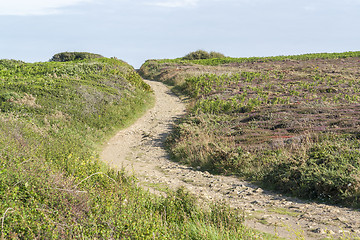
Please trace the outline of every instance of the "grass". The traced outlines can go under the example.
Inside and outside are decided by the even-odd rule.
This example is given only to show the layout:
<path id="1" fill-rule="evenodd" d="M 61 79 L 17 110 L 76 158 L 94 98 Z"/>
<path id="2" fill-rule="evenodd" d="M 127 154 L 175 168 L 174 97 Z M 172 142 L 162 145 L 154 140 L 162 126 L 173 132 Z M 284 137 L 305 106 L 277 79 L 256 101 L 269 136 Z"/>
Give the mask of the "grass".
<path id="1" fill-rule="evenodd" d="M 12 60 L 0 60 L 0 205 L 1 239 L 201 239 L 205 235 L 211 239 L 253 239 L 252 237 L 261 235 L 243 227 L 240 214 L 230 211 L 225 205 L 215 205 L 208 211 L 199 209 L 194 198 L 182 189 L 171 193 L 166 197 L 157 197 L 137 187 L 135 180 L 131 177 L 126 177 L 122 171 L 116 171 L 103 164 L 98 158 L 99 146 L 119 129 L 128 125 L 153 104 L 153 95 L 149 86 L 145 84 L 132 67 L 119 59 L 97 58 L 63 62 L 29 63 Z"/>
<path id="2" fill-rule="evenodd" d="M 179 122 L 173 134 L 168 139 L 168 146 L 174 158 L 179 161 L 206 170 L 224 174 L 235 174 L 242 178 L 257 182 L 265 187 L 300 197 L 355 207 L 360 207 L 360 153 L 359 106 L 360 74 L 358 67 L 360 59 L 359 52 L 346 52 L 348 53 L 316 54 L 262 58 L 183 60 L 153 60 L 146 62 L 139 71 L 144 77 L 156 79 L 174 86 L 175 91 L 187 95 L 190 99 L 187 116 Z"/>
<path id="3" fill-rule="evenodd" d="M 354 57 L 360 57 L 360 52 L 358 51 L 353 52 L 337 53 L 317 53 L 311 54 L 293 55 L 285 56 L 263 57 L 235 58 L 225 57 L 221 55 L 212 57 L 207 53 L 203 51 L 199 50 L 200 51 L 193 52 L 182 58 L 171 59 L 153 60 L 148 60 L 144 65 L 152 64 L 155 62 L 160 64 L 164 63 L 168 64 L 170 63 L 185 64 L 208 65 L 209 66 L 216 66 L 225 64 L 242 63 L 255 62 L 253 63 L 260 62 L 258 63 L 266 62 L 281 61 L 294 60 L 301 61 L 321 59 L 344 59 Z M 205 55 L 208 54 L 208 56 Z"/>
<path id="4" fill-rule="evenodd" d="M 292 211 L 287 210 L 289 209 L 281 208 L 277 208 L 279 207 L 275 208 L 269 209 L 270 212 L 279 213 L 277 214 L 292 216 L 292 217 L 296 217 L 300 215 L 300 213 Z"/>

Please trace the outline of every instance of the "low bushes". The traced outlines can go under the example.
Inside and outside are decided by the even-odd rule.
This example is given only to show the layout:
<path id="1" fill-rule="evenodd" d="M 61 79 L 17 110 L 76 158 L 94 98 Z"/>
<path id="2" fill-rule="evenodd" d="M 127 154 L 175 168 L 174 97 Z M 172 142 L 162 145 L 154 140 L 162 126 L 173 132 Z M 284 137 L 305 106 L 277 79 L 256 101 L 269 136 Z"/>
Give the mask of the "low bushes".
<path id="1" fill-rule="evenodd" d="M 198 50 L 194 52 L 192 52 L 183 57 L 182 59 L 187 60 L 195 60 L 204 59 L 219 58 L 223 58 L 226 56 L 221 53 L 215 52 L 207 52 L 203 50 Z"/>
<path id="2" fill-rule="evenodd" d="M 93 59 L 98 58 L 102 58 L 103 56 L 96 54 L 84 52 L 62 52 L 64 53 L 59 53 L 54 55 L 50 60 L 50 61 L 61 62 L 73 61 L 80 60 Z"/>

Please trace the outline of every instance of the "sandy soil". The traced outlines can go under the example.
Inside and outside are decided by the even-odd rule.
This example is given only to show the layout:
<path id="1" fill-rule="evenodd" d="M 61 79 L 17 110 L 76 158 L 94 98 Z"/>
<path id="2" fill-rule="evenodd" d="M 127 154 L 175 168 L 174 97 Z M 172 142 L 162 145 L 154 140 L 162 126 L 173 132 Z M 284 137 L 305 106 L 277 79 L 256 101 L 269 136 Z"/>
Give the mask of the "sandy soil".
<path id="1" fill-rule="evenodd" d="M 289 239 L 320 239 L 328 237 L 333 238 L 346 236 L 350 239 L 360 238 L 360 212 L 352 209 L 345 208 L 303 201 L 266 191 L 250 183 L 241 181 L 234 177 L 219 176 L 204 172 L 170 161 L 167 153 L 163 146 L 163 142 L 171 130 L 173 122 L 185 114 L 185 104 L 160 82 L 146 81 L 153 89 L 157 99 L 155 107 L 150 110 L 134 124 L 128 128 L 121 131 L 108 142 L 101 155 L 102 160 L 117 168 L 124 168 L 129 175 L 135 175 L 142 186 L 155 193 L 160 193 L 167 188 L 174 189 L 183 186 L 198 197 L 201 203 L 217 200 L 226 200 L 232 207 L 243 209 L 246 215 L 246 225 L 257 230 L 277 235 Z"/>

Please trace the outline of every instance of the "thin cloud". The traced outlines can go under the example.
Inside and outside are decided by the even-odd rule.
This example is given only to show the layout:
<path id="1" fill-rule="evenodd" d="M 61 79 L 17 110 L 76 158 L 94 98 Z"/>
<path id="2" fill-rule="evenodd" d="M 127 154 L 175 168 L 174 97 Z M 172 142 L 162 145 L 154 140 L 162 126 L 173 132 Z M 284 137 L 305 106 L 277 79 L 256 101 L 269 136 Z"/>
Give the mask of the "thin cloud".
<path id="1" fill-rule="evenodd" d="M 25 15 L 46 15 L 57 14 L 62 12 L 62 8 L 77 5 L 81 3 L 94 1 L 92 0 L 13 0 L 9 1 L 0 1 L 0 15 L 19 15 L 17 16 Z"/>
<path id="2" fill-rule="evenodd" d="M 167 7 L 171 8 L 195 6 L 198 4 L 199 0 L 168 0 L 166 1 L 162 1 L 151 3 L 148 4 L 151 5 L 163 7 Z"/>

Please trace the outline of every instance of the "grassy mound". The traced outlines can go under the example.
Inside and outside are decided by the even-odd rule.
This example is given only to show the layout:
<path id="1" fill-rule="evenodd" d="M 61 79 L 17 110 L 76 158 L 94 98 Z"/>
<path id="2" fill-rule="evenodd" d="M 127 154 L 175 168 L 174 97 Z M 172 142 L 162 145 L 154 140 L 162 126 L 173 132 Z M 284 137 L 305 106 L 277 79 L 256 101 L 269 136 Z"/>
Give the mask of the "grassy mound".
<path id="1" fill-rule="evenodd" d="M 61 53 L 55 54 L 50 60 L 50 61 L 61 62 L 74 61 L 90 59 L 102 58 L 103 56 L 96 54 L 84 52 L 63 52 Z"/>
<path id="2" fill-rule="evenodd" d="M 242 227 L 240 216 L 220 205 L 216 205 L 208 213 L 197 208 L 195 200 L 182 189 L 165 197 L 155 197 L 138 188 L 132 178 L 124 177 L 123 173 L 112 170 L 99 161 L 96 147 L 117 130 L 131 123 L 153 103 L 153 96 L 149 86 L 145 84 L 132 67 L 117 59 L 98 58 L 79 61 L 36 63 L 32 64 L 11 60 L 0 60 L 0 201 L 1 239 L 139 239 L 199 239 L 203 237 L 209 239 L 213 237 L 235 239 L 239 236 L 250 239 L 256 234 Z"/>
<path id="3" fill-rule="evenodd" d="M 213 51 L 211 52 L 210 53 L 203 50 L 198 50 L 194 52 L 192 52 L 188 54 L 181 59 L 186 60 L 195 60 L 204 59 L 221 58 L 225 58 L 225 56 L 223 54 L 216 52 Z"/>
<path id="4" fill-rule="evenodd" d="M 140 72 L 146 77 L 176 84 L 176 90 L 188 95 L 191 99 L 189 114 L 178 126 L 175 132 L 168 140 L 169 147 L 174 157 L 179 160 L 194 166 L 200 166 L 204 169 L 226 174 L 236 174 L 241 177 L 255 181 L 274 189 L 310 199 L 317 199 L 356 207 L 360 207 L 360 150 L 360 123 L 357 116 L 360 114 L 359 51 L 340 54 L 311 54 L 298 56 L 276 57 L 265 59 L 239 59 L 231 64 L 208 66 L 206 60 L 193 61 L 167 60 L 149 61 L 143 65 Z"/>

